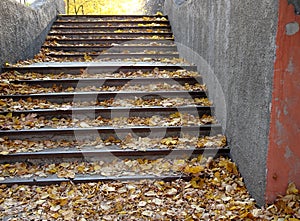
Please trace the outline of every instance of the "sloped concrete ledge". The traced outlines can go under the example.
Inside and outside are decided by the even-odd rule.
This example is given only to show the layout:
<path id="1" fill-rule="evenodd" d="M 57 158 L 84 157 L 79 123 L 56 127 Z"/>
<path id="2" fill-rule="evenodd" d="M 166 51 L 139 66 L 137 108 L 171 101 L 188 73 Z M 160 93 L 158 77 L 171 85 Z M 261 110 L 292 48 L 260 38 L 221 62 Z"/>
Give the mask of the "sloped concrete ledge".
<path id="1" fill-rule="evenodd" d="M 19 3 L 19 2 L 12 0 L 7 0 L 3 1 L 0 1 L 0 9 L 1 13 L 0 18 L 0 28 L 1 32 L 0 39 L 0 46 L 1 50 L 0 57 L 0 70 L 6 62 L 15 63 L 20 60 L 31 58 L 37 53 L 38 53 L 48 33 L 53 22 L 58 14 L 64 13 L 64 0 L 37 0 L 29 7 Z"/>

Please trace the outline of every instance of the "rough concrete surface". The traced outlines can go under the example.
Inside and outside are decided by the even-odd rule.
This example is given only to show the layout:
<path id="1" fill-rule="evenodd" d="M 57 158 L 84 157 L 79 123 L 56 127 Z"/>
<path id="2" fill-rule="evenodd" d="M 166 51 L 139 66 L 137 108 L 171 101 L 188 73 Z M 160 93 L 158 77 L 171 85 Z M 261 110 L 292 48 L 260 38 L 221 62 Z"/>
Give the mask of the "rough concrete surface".
<path id="1" fill-rule="evenodd" d="M 158 12 L 162 12 L 163 10 L 163 8 L 165 0 L 146 0 L 145 2 L 145 6 L 146 14 L 150 15 L 155 14 Z"/>
<path id="2" fill-rule="evenodd" d="M 1 70 L 5 62 L 14 63 L 21 60 L 33 57 L 39 51 L 54 20 L 57 14 L 64 13 L 64 0 L 37 0 L 29 7 L 12 0 L 6 0 L 4 1 L 0 1 L 0 9 L 1 13 L 0 18 L 0 28 L 1 32 L 0 41 L 0 46 L 1 50 L 0 57 Z"/>
<path id="3" fill-rule="evenodd" d="M 196 64 L 209 89 L 209 97 L 213 100 L 216 107 L 216 114 L 223 127 L 228 139 L 232 156 L 244 178 L 248 189 L 259 205 L 263 205 L 265 201 L 264 195 L 266 186 L 266 161 L 270 120 L 270 113 L 275 53 L 275 40 L 277 24 L 278 1 L 268 0 L 255 1 L 251 0 L 239 1 L 224 0 L 220 1 L 194 0 L 179 1 L 171 0 L 165 0 L 164 11 L 169 17 L 178 47 L 182 57 Z"/>

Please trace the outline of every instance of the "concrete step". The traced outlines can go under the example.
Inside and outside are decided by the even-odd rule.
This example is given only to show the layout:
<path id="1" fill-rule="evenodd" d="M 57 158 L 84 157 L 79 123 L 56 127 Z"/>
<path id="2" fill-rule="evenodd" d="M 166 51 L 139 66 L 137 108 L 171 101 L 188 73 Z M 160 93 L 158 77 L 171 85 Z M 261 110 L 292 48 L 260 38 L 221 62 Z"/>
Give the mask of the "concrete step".
<path id="1" fill-rule="evenodd" d="M 43 176 L 35 176 L 43 173 L 43 168 L 48 168 L 50 163 L 57 164 L 65 162 L 72 166 L 80 162 L 87 166 L 90 162 L 103 161 L 114 168 L 116 157 L 125 165 L 128 159 L 147 166 L 153 161 L 165 158 L 170 166 L 174 160 L 185 160 L 192 165 L 189 159 L 201 155 L 208 158 L 229 157 L 230 153 L 221 125 L 215 120 L 213 104 L 208 100 L 208 93 L 196 66 L 185 63 L 180 59 L 169 22 L 166 16 L 139 16 L 131 15 L 121 16 L 117 15 L 103 16 L 74 16 L 60 15 L 54 24 L 40 53 L 36 63 L 17 67 L 13 66 L 4 68 L 0 88 L 0 101 L 3 105 L 0 110 L 0 135 L 1 149 L 0 165 L 17 166 L 24 163 L 28 167 L 41 168 L 33 174 L 28 173 L 24 176 L 4 174 L 4 178 L 0 175 L 0 183 L 8 186 L 19 185 L 46 185 L 67 182 L 78 183 L 120 180 L 156 179 L 163 180 L 192 179 L 191 174 L 174 171 L 154 175 L 151 169 L 145 173 L 135 172 L 129 174 L 116 172 L 106 176 L 100 173 L 72 173 L 72 176 L 61 176 L 56 173 Z M 115 59 L 117 61 L 91 61 L 86 58 Z M 174 59 L 174 62 L 158 62 L 165 58 Z M 130 58 L 142 59 L 135 62 L 125 60 Z M 87 59 L 85 62 L 69 62 L 82 59 Z M 62 62 L 52 60 L 60 58 Z M 143 58 L 152 58 L 146 62 Z M 118 167 L 112 170 L 118 171 Z"/>

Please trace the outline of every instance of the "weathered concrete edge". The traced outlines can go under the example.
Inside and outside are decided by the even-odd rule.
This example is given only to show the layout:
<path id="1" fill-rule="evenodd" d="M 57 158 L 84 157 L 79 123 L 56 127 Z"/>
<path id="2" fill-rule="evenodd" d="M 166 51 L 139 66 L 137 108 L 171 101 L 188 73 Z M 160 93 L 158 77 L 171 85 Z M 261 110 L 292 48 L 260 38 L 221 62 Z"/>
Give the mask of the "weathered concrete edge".
<path id="1" fill-rule="evenodd" d="M 29 7 L 12 0 L 7 0 L 5 1 L 0 1 L 0 12 L 1 10 L 0 25 L 1 29 L 0 44 L 1 51 L 0 58 L 0 71 L 5 63 L 15 63 L 20 60 L 31 58 L 38 53 L 48 33 L 53 22 L 58 14 L 64 13 L 64 0 L 37 0 Z"/>
<path id="2" fill-rule="evenodd" d="M 255 2 L 248 0 L 244 2 L 233 2 L 229 0 L 221 1 L 196 1 L 186 0 L 178 4 L 173 0 L 166 0 L 163 13 L 168 14 L 181 56 L 197 65 L 209 90 L 209 96 L 214 102 L 218 119 L 224 127 L 231 149 L 231 154 L 245 180 L 246 186 L 259 205 L 264 205 L 265 201 L 266 179 L 267 169 L 266 165 L 270 119 L 270 112 L 273 82 L 275 53 L 276 48 L 275 41 L 277 28 L 278 10 L 278 1 L 266 0 Z"/>

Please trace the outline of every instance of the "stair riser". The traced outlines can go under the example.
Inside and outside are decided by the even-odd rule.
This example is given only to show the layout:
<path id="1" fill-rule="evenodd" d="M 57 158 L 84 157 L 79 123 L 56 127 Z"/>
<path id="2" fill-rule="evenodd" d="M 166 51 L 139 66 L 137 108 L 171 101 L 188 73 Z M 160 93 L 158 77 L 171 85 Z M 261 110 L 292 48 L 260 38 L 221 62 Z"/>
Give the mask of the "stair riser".
<path id="1" fill-rule="evenodd" d="M 138 37 L 150 38 L 154 36 L 156 36 L 166 38 L 172 38 L 174 34 L 170 33 L 110 33 L 112 32 L 105 33 L 101 32 L 97 33 L 95 32 L 91 33 L 79 32 L 67 32 L 65 33 L 60 33 L 62 34 L 54 33 L 49 33 L 48 36 L 53 37 L 61 37 L 65 36 L 69 38 L 83 38 L 87 39 L 94 38 L 102 38 L 100 37 L 107 38 L 125 38 L 123 37 L 132 38 L 140 38 Z"/>
<path id="2" fill-rule="evenodd" d="M 71 45 L 76 44 L 74 45 L 83 44 L 88 44 L 93 45 L 98 44 L 96 45 L 103 44 L 105 45 L 110 44 L 108 45 L 115 44 L 148 44 L 159 43 L 169 45 L 173 45 L 174 43 L 174 39 L 140 39 L 132 38 L 122 39 L 118 38 L 110 39 L 101 39 L 97 40 L 81 39 L 77 39 L 73 38 L 75 39 L 56 39 L 55 42 L 59 44 L 66 44 Z"/>
<path id="3" fill-rule="evenodd" d="M 83 20 L 87 20 L 85 19 L 92 20 L 99 19 L 103 20 L 108 19 L 110 20 L 117 19 L 115 20 L 124 19 L 128 20 L 133 19 L 139 19 L 143 20 L 143 18 L 152 19 L 163 19 L 161 18 L 167 19 L 168 17 L 169 16 L 151 15 L 75 15 L 77 16 L 71 15 L 59 15 L 58 17 L 57 15 L 57 20 L 76 20 L 74 21 Z"/>
<path id="4" fill-rule="evenodd" d="M 59 46 L 45 46 L 42 48 L 47 48 L 51 50 L 57 51 L 70 52 L 82 52 L 87 53 L 96 52 L 117 53 L 121 53 L 125 50 L 131 52 L 129 53 L 138 52 L 142 52 L 145 50 L 155 51 L 162 52 L 168 52 L 172 51 L 176 52 L 178 47 L 174 46 L 108 46 L 104 47 L 88 46 L 78 46 L 74 45 L 73 47 Z"/>
<path id="5" fill-rule="evenodd" d="M 119 53 L 121 54 L 115 53 L 117 54 L 100 54 L 96 55 L 92 54 L 88 54 L 88 56 L 89 56 L 96 61 L 99 59 L 142 59 L 146 57 L 146 58 L 157 59 L 168 58 L 172 59 L 175 58 L 179 58 L 179 54 L 125 54 Z M 81 59 L 85 60 L 84 57 L 86 55 L 82 54 L 55 54 L 52 53 L 47 55 L 54 58 L 70 59 L 68 60 L 77 59 Z"/>
<path id="6" fill-rule="evenodd" d="M 148 30 L 153 30 L 154 32 L 160 30 L 171 32 L 171 27 L 169 26 L 146 26 L 142 27 L 138 26 L 128 26 L 124 27 L 120 26 L 105 26 L 101 27 L 97 26 L 90 26 L 86 27 L 82 26 L 76 26 L 72 27 L 68 26 L 67 27 L 57 26 L 52 26 L 51 30 L 50 31 L 69 32 L 80 32 L 95 31 L 104 32 L 102 31 L 108 32 L 112 32 L 120 30 L 124 31 L 133 30 L 137 31 L 144 32 Z"/>
<path id="7" fill-rule="evenodd" d="M 146 27 L 152 23 L 164 25 L 162 26 L 154 26 L 157 27 L 164 27 L 165 25 L 170 26 L 170 25 L 169 21 L 142 21 L 144 20 L 134 21 L 117 20 L 107 21 L 86 21 L 88 20 L 74 21 L 76 20 L 66 21 L 61 20 L 53 23 L 54 26 L 60 26 L 60 25 L 72 27 L 84 26 L 82 27 L 91 26 L 91 27 L 98 26 L 123 26 L 121 25 L 129 26 L 127 25 L 134 26 L 138 26 L 139 24 L 146 25 L 148 25 Z"/>

